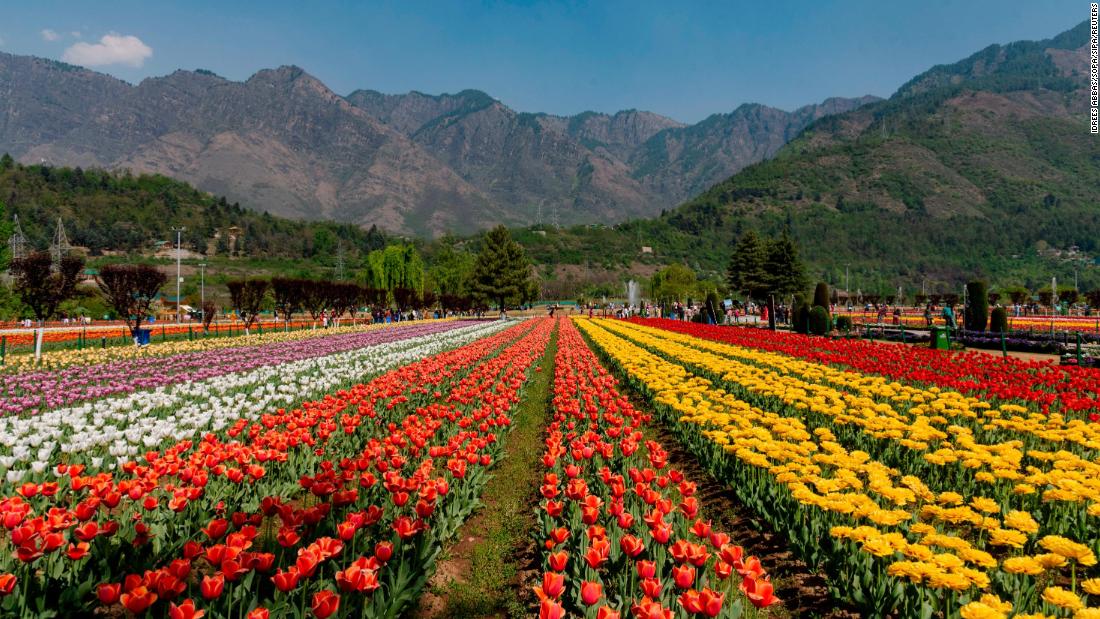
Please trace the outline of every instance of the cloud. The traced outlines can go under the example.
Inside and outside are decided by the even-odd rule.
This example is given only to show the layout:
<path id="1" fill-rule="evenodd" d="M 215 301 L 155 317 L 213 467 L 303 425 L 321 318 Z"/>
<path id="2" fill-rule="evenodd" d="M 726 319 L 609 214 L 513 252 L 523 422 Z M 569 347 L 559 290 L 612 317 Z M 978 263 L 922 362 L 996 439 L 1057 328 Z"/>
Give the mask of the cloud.
<path id="1" fill-rule="evenodd" d="M 136 36 L 112 33 L 103 36 L 98 43 L 78 42 L 67 48 L 62 56 L 62 60 L 78 65 L 89 66 L 97 66 L 119 64 L 137 68 L 142 66 L 145 60 L 153 55 L 153 50 Z"/>
<path id="2" fill-rule="evenodd" d="M 51 29 L 43 29 L 40 34 L 43 40 L 48 42 L 52 42 L 58 40 L 61 36 L 59 34 Z"/>
<path id="3" fill-rule="evenodd" d="M 78 39 L 82 38 L 82 33 L 79 31 L 74 31 L 70 32 L 70 34 L 73 38 Z"/>

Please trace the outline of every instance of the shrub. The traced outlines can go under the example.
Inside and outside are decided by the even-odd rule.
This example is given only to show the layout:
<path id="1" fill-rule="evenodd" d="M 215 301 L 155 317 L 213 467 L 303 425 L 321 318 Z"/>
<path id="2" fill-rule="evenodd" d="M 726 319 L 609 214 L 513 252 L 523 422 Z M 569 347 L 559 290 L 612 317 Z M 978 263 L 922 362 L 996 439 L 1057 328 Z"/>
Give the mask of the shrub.
<path id="1" fill-rule="evenodd" d="M 967 294 L 967 305 L 964 318 L 964 323 L 967 330 L 978 331 L 986 331 L 989 318 L 989 306 L 987 289 L 985 282 L 975 281 L 967 284 L 966 288 Z"/>
<path id="2" fill-rule="evenodd" d="M 810 305 L 802 298 L 798 298 L 794 303 L 791 316 L 792 328 L 795 332 L 804 334 L 808 333 L 808 318 L 810 311 Z"/>
<path id="3" fill-rule="evenodd" d="M 827 310 L 830 306 L 829 291 L 828 285 L 823 282 L 819 282 L 815 288 L 813 300 L 813 306 L 821 306 Z"/>
<path id="4" fill-rule="evenodd" d="M 990 325 L 990 331 L 1001 333 L 1008 333 L 1008 320 L 1006 308 L 1001 307 L 997 307 L 992 310 Z"/>
<path id="5" fill-rule="evenodd" d="M 809 311 L 809 324 L 810 332 L 815 335 L 823 335 L 829 331 L 830 323 L 828 310 L 822 306 L 816 305 Z"/>
<path id="6" fill-rule="evenodd" d="M 844 315 L 836 317 L 835 324 L 837 330 L 846 333 L 850 332 L 853 326 L 852 320 L 849 316 Z"/>

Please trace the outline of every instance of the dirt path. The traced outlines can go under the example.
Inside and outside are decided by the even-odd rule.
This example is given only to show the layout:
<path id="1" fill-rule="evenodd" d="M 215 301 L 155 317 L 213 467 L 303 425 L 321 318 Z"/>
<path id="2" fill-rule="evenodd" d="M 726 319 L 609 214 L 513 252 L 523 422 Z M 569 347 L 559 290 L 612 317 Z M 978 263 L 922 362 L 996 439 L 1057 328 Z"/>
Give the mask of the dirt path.
<path id="1" fill-rule="evenodd" d="M 543 358 L 538 362 L 513 418 L 514 426 L 505 439 L 505 450 L 482 494 L 483 506 L 458 529 L 455 543 L 445 551 L 416 608 L 408 616 L 418 619 L 493 617 L 527 617 L 531 605 L 525 584 L 533 578 L 530 572 L 537 572 L 537 551 L 530 539 L 530 532 L 535 525 L 534 513 L 539 497 L 535 491 L 540 481 L 539 459 L 543 453 L 542 438 L 547 421 L 557 337 L 555 332 Z"/>

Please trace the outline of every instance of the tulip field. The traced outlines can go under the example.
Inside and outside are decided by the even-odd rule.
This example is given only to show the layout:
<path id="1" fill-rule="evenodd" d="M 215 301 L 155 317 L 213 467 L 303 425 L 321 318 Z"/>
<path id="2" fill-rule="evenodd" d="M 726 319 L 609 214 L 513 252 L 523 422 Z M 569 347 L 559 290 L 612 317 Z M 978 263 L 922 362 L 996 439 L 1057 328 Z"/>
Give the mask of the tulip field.
<path id="1" fill-rule="evenodd" d="M 802 558 L 829 573 L 836 596 L 869 613 L 919 617 L 1100 616 L 1100 580 L 1097 568 L 1100 474 L 1100 427 L 1094 423 L 1100 374 L 1075 368 L 977 358 L 899 346 L 779 334 L 753 329 L 713 327 L 669 321 L 598 321 L 579 322 L 588 339 L 622 372 L 714 476 L 732 486 L 743 501 L 789 539 Z"/>
<path id="2" fill-rule="evenodd" d="M 699 486 L 723 487 L 797 558 L 802 570 L 823 575 L 831 605 L 872 617 L 1100 617 L 1100 423 L 1100 375 L 1097 370 L 888 344 L 655 319 L 572 318 L 511 321 L 445 319 L 46 353 L 38 362 L 17 359 L 0 371 L 0 516 L 0 615 L 16 617 L 392 617 L 421 617 L 418 602 L 458 538 L 493 477 L 510 454 L 511 427 L 534 403 L 531 386 L 542 371 L 540 439 L 532 458 L 526 553 L 513 582 L 531 617 L 610 619 L 726 618 L 828 614 L 831 608 L 785 606 L 799 593 L 785 577 L 793 567 L 771 565 Z"/>

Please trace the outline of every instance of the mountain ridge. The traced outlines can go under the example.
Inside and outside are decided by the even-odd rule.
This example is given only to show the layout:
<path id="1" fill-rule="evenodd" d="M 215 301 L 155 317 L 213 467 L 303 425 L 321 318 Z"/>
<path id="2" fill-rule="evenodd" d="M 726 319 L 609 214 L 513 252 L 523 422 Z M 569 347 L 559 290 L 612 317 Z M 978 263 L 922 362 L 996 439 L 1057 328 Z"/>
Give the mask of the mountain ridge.
<path id="1" fill-rule="evenodd" d="M 286 65 L 257 71 L 243 81 L 234 81 L 205 70 L 179 70 L 131 84 L 97 72 L 48 59 L 0 54 L 0 151 L 11 152 L 20 162 L 119 169 L 170 175 L 258 210 L 282 216 L 380 226 L 395 233 L 432 236 L 447 232 L 469 233 L 499 223 L 515 226 L 539 222 L 612 224 L 634 217 L 654 215 L 683 201 L 699 188 L 769 154 L 810 120 L 801 114 L 782 112 L 766 124 L 750 118 L 730 118 L 733 125 L 712 128 L 739 134 L 740 141 L 713 140 L 699 156 L 650 163 L 657 173 L 680 174 L 657 169 L 672 164 L 693 175 L 690 183 L 674 183 L 637 174 L 637 153 L 660 133 L 691 127 L 650 112 L 635 110 L 567 116 L 515 111 L 481 90 L 435 95 L 415 91 L 397 96 L 364 89 L 341 96 L 299 66 Z"/>

